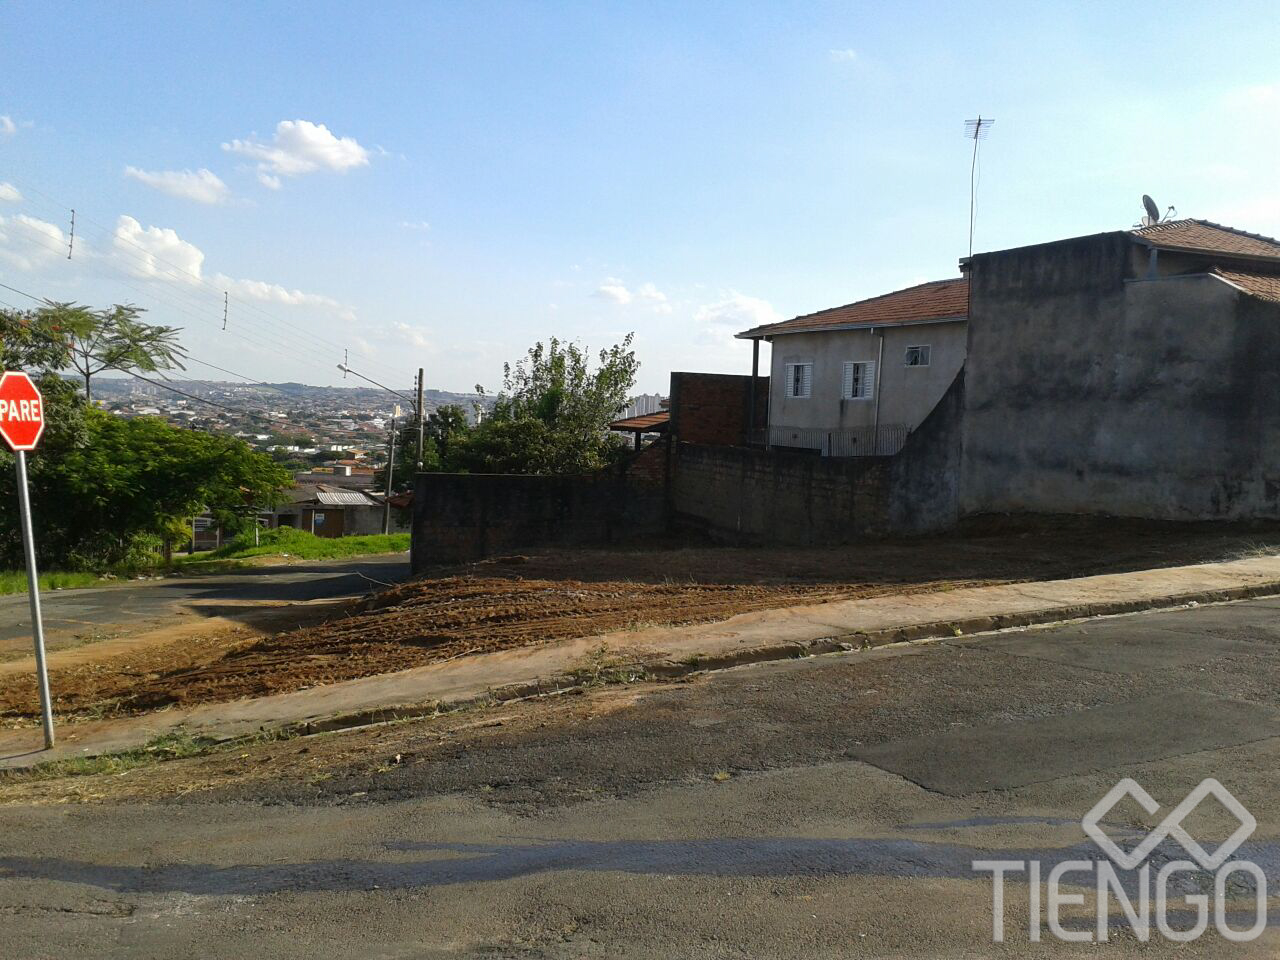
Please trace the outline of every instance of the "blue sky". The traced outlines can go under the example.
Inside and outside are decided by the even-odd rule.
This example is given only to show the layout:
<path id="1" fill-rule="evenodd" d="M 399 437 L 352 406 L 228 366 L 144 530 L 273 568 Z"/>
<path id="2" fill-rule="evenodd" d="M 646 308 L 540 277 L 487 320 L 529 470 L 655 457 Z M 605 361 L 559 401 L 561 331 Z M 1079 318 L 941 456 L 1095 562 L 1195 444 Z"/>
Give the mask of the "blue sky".
<path id="1" fill-rule="evenodd" d="M 1188 215 L 1280 235 L 1280 21 L 1272 4 L 767 4 L 759 3 L 9 4 L 0 7 L 7 62 L 0 94 L 0 283 L 54 299 L 142 304 L 152 320 L 181 326 L 192 355 L 260 379 L 342 382 L 335 366 L 349 350 L 352 366 L 403 387 L 421 364 L 432 388 L 498 387 L 503 363 L 552 334 L 598 349 L 635 330 L 643 390 L 664 392 L 671 369 L 747 372 L 750 350 L 730 336 L 743 328 L 953 274 L 967 244 L 969 154 L 962 121 L 981 113 L 998 121 L 983 149 L 976 249 L 995 249 L 1130 226 L 1144 192 Z M 77 210 L 76 252 L 68 262 L 62 250 L 72 206 Z M 22 296 L 0 288 L 0 301 L 26 306 Z M 222 332 L 223 290 L 229 294 L 228 331 Z M 188 376 L 223 376 L 192 363 Z"/>

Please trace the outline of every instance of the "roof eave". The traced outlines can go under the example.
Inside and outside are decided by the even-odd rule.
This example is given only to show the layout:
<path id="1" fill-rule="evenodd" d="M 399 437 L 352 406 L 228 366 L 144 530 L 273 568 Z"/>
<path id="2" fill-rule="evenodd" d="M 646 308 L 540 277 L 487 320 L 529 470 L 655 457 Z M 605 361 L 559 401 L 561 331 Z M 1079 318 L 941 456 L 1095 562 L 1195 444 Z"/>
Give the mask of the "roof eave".
<path id="1" fill-rule="evenodd" d="M 1271 256 L 1260 254 L 1251 254 L 1207 249 L 1200 247 L 1193 247 L 1164 243 L 1144 237 L 1134 235 L 1134 240 L 1147 248 L 1152 248 L 1162 251 L 1192 255 L 1215 259 L 1229 259 L 1234 261 L 1251 262 L 1260 262 L 1270 264 L 1280 264 L 1280 256 Z"/>
<path id="2" fill-rule="evenodd" d="M 740 339 L 754 339 L 791 334 L 812 333 L 853 330 L 870 330 L 889 327 L 903 327 L 921 325 L 950 323 L 967 321 L 967 314 L 955 316 L 874 322 L 861 322 L 815 326 L 807 326 L 787 327 L 783 325 L 756 328 L 734 335 Z"/>

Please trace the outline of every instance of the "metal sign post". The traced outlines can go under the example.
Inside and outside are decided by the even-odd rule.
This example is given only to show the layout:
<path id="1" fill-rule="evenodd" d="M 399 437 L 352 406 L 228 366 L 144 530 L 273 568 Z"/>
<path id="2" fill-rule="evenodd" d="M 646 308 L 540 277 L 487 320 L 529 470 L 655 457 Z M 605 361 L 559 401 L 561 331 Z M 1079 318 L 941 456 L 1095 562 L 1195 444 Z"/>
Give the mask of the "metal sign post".
<path id="1" fill-rule="evenodd" d="M 25 452 L 20 450 L 15 453 L 20 512 L 29 590 L 29 599 L 45 746 L 51 749 L 55 744 L 51 699 L 46 663 L 42 620 L 35 549 L 27 475 Z"/>
<path id="2" fill-rule="evenodd" d="M 55 742 L 46 662 L 35 548 L 25 452 L 35 449 L 45 427 L 42 397 L 26 373 L 5 371 L 0 376 L 0 435 L 15 452 L 20 516 L 28 582 L 30 607 L 45 746 L 52 749 Z"/>

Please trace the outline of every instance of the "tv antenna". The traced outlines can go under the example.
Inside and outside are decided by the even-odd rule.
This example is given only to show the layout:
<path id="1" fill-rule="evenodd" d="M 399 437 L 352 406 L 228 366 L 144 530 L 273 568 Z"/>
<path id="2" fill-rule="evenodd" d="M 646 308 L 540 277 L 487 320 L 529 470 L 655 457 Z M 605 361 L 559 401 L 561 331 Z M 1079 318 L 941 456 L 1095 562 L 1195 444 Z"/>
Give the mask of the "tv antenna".
<path id="1" fill-rule="evenodd" d="M 1144 227 L 1157 225 L 1168 220 L 1177 213 L 1175 206 L 1170 205 L 1162 216 L 1158 206 L 1149 195 L 1143 194 L 1142 201 L 1146 214 L 1142 217 L 1138 226 Z"/>
<path id="2" fill-rule="evenodd" d="M 979 115 L 977 119 L 965 120 L 965 136 L 974 142 L 971 166 L 971 185 L 969 231 L 969 256 L 972 257 L 976 209 L 977 166 L 980 141 L 988 137 L 995 120 L 990 118 L 984 118 Z"/>

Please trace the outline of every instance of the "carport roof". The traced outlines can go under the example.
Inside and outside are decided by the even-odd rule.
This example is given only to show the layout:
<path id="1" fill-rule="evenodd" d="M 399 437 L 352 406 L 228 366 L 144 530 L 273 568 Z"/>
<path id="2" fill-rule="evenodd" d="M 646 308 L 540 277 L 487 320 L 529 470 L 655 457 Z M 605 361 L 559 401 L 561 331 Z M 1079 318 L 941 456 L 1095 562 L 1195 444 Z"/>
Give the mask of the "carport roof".
<path id="1" fill-rule="evenodd" d="M 737 338 L 755 338 L 794 333 L 960 320 L 967 319 L 968 301 L 968 279 L 963 277 L 925 283 L 868 299 L 771 324 L 759 326 L 737 334 Z"/>
<path id="2" fill-rule="evenodd" d="M 645 433 L 652 432 L 663 432 L 668 428 L 670 420 L 670 411 L 663 411 L 616 420 L 608 424 L 609 429 L 617 431 L 628 431 Z"/>

